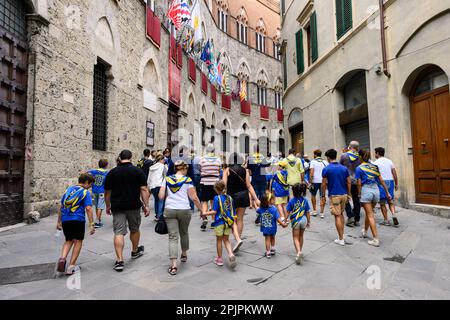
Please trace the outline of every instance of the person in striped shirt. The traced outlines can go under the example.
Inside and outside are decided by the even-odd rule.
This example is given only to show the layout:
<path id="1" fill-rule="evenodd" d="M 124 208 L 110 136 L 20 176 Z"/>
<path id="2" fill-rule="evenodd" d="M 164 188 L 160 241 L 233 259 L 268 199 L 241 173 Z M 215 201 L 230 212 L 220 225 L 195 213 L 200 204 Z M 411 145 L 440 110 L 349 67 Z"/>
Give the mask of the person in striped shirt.
<path id="1" fill-rule="evenodd" d="M 199 164 L 201 178 L 200 183 L 200 200 L 202 204 L 202 208 L 204 212 L 208 211 L 208 201 L 210 204 L 210 208 L 212 207 L 214 198 L 217 195 L 214 189 L 215 183 L 220 180 L 220 172 L 222 165 L 222 161 L 219 156 L 215 155 L 215 149 L 213 144 L 209 144 L 206 149 L 208 155 L 201 157 Z M 208 222 L 207 217 L 204 217 L 201 227 L 202 230 L 205 230 Z"/>

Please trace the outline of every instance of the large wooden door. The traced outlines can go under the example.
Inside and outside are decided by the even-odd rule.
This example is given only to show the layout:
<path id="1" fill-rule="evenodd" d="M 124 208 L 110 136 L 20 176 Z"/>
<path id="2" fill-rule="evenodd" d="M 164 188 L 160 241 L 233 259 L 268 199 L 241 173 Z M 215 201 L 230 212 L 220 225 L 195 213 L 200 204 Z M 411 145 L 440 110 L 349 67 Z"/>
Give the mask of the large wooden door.
<path id="1" fill-rule="evenodd" d="M 412 98 L 412 108 L 411 112 L 413 136 L 413 149 L 415 176 L 416 202 L 420 203 L 450 206 L 450 98 L 448 85 L 433 90 Z"/>
<path id="2" fill-rule="evenodd" d="M 167 114 L 167 146 L 172 149 L 177 143 L 178 142 L 178 138 L 176 135 L 176 131 L 177 131 L 179 127 L 179 123 L 178 108 L 170 103 L 169 108 Z"/>
<path id="3" fill-rule="evenodd" d="M 26 27 L 25 10 L 23 1 L 3 0 L 0 3 L 0 227 L 23 221 L 24 207 L 23 208 L 25 138 L 27 95 L 27 62 Z"/>

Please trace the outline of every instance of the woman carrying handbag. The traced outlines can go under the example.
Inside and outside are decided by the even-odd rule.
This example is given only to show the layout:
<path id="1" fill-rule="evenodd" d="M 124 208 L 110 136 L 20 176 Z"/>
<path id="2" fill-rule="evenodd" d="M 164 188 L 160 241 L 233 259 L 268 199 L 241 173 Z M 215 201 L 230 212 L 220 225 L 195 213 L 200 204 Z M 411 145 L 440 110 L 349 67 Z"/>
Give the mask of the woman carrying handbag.
<path id="1" fill-rule="evenodd" d="M 165 200 L 164 219 L 167 225 L 167 229 L 169 236 L 169 257 L 171 264 L 168 270 L 169 274 L 176 275 L 178 270 L 177 266 L 178 252 L 178 241 L 180 238 L 181 248 L 181 254 L 180 258 L 181 262 L 187 262 L 187 250 L 189 250 L 189 236 L 188 231 L 192 213 L 189 199 L 191 199 L 202 214 L 203 213 L 199 199 L 196 192 L 195 187 L 191 178 L 187 177 L 188 165 L 182 159 L 174 163 L 176 174 L 167 176 L 159 192 L 159 199 Z"/>

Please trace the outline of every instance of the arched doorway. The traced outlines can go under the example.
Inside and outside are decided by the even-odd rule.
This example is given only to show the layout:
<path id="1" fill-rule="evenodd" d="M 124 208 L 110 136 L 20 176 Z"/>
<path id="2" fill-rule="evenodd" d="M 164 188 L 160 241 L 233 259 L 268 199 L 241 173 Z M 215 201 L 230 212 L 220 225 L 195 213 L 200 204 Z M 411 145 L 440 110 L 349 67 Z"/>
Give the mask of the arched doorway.
<path id="1" fill-rule="evenodd" d="M 296 108 L 290 113 L 288 120 L 288 125 L 289 131 L 291 135 L 292 147 L 297 153 L 304 154 L 304 136 L 303 115 L 302 110 Z"/>
<path id="2" fill-rule="evenodd" d="M 284 133 L 282 129 L 281 128 L 279 132 L 278 145 L 278 151 L 281 156 L 284 157 L 285 153 L 285 144 Z"/>
<path id="3" fill-rule="evenodd" d="M 412 140 L 414 164 L 415 185 L 416 195 L 416 202 L 420 203 L 450 206 L 450 107 L 449 84 L 448 78 L 442 69 L 435 66 L 430 66 L 420 73 L 410 93 Z"/>
<path id="4" fill-rule="evenodd" d="M 242 127 L 240 137 L 239 136 L 240 144 L 240 153 L 247 155 L 245 156 L 249 155 L 250 151 L 250 137 L 248 133 L 248 130 L 249 128 L 247 124 L 244 124 Z"/>
<path id="5" fill-rule="evenodd" d="M 28 74 L 27 55 L 27 40 L 26 1 L 8 0 L 3 0 L 0 7 L 0 46 L 2 58 L 0 62 L 1 77 L 0 106 L 0 227 L 23 221 L 24 207 L 24 173 L 26 118 L 27 100 L 27 78 Z"/>

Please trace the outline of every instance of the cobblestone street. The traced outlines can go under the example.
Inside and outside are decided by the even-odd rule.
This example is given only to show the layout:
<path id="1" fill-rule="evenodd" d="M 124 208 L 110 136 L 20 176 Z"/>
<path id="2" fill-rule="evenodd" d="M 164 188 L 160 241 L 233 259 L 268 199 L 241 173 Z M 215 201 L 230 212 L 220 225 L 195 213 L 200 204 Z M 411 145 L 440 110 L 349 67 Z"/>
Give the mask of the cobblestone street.
<path id="1" fill-rule="evenodd" d="M 153 231 L 155 223 L 149 218 L 143 220 L 142 241 L 145 246 L 145 255 L 140 259 L 131 261 L 129 240 L 126 246 L 126 263 L 124 272 L 118 273 L 112 269 L 115 257 L 112 242 L 112 218 L 106 217 L 104 228 L 98 230 L 94 236 L 87 236 L 79 261 L 81 266 L 81 288 L 77 290 L 68 290 L 65 277 L 29 282 L 0 285 L 0 299 L 223 299 L 224 295 L 229 299 L 363 299 L 450 299 L 450 239 L 449 220 L 400 208 L 400 228 L 379 226 L 381 244 L 380 248 L 371 247 L 360 236 L 361 228 L 346 228 L 347 239 L 353 243 L 343 248 L 332 243 L 336 236 L 332 218 L 327 209 L 325 220 L 313 216 L 311 229 L 306 233 L 305 252 L 305 262 L 303 266 L 297 266 L 294 261 L 294 251 L 290 235 L 291 229 L 279 229 L 277 240 L 277 255 L 268 260 L 264 256 L 264 242 L 258 228 L 253 223 L 255 215 L 253 209 L 246 215 L 245 242 L 238 256 L 238 266 L 234 272 L 226 265 L 220 269 L 212 261 L 215 254 L 215 240 L 213 230 L 201 231 L 197 212 L 192 220 L 190 229 L 191 247 L 187 263 L 181 265 L 178 275 L 172 276 L 167 273 L 168 262 L 167 237 L 158 235 Z M 44 219 L 38 224 L 24 226 L 0 232 L 0 284 L 14 282 L 7 274 L 8 268 L 46 264 L 57 260 L 62 242 L 55 238 L 56 215 Z M 377 282 L 369 279 L 371 275 L 365 270 L 376 271 L 378 266 L 381 272 L 380 289 L 369 289 L 367 284 L 376 286 Z M 385 260 L 394 257 L 394 261 Z M 25 275 L 21 281 L 27 281 Z"/>

